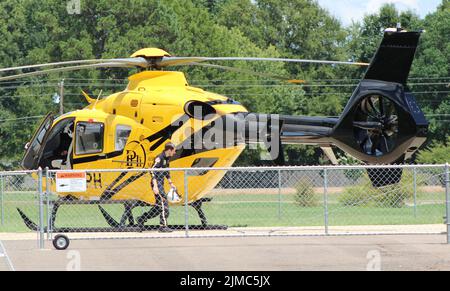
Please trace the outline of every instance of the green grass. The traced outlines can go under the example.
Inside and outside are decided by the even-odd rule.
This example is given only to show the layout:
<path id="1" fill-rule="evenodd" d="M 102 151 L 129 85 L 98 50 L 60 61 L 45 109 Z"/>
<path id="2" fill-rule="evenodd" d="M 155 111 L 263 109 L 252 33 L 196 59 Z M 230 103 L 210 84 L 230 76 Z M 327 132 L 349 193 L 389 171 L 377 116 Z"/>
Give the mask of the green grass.
<path id="1" fill-rule="evenodd" d="M 282 195 L 280 204 L 278 195 L 262 194 L 241 194 L 239 195 L 222 195 L 214 197 L 213 202 L 204 204 L 204 210 L 211 224 L 227 225 L 231 227 L 284 227 L 307 226 L 324 226 L 324 207 L 301 208 L 295 204 L 293 195 Z M 445 213 L 445 207 L 442 193 L 421 193 L 417 198 L 418 205 L 415 212 L 410 200 L 406 207 L 398 208 L 364 207 L 344 207 L 338 203 L 337 195 L 330 195 L 328 209 L 330 226 L 358 225 L 401 225 L 424 224 L 442 224 Z M 33 221 L 38 222 L 39 218 L 37 196 L 33 193 L 8 193 L 3 195 L 4 223 L 0 225 L 0 232 L 28 232 L 16 209 L 21 208 Z M 56 227 L 104 227 L 108 226 L 96 205 L 63 205 L 57 214 Z M 184 224 L 185 218 L 184 207 L 170 207 L 171 214 L 169 220 L 170 224 Z M 104 208 L 117 220 L 119 220 L 124 208 L 120 205 L 105 205 Z M 200 224 L 196 211 L 189 207 L 189 214 L 188 218 L 190 224 Z M 133 211 L 135 217 L 141 214 L 145 209 L 137 208 Z M 159 224 L 159 217 L 148 222 L 152 224 Z M 44 206 L 44 212 L 47 213 L 48 209 Z"/>

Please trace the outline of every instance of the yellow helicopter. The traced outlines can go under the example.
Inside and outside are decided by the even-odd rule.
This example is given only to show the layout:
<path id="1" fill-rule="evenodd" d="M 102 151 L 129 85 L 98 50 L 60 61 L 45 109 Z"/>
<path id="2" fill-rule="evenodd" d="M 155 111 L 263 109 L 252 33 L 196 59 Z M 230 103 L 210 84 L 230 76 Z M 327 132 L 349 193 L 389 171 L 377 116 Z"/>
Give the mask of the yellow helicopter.
<path id="1" fill-rule="evenodd" d="M 187 200 L 197 211 L 203 224 L 197 229 L 211 229 L 201 208 L 203 203 L 211 201 L 204 197 L 224 178 L 226 171 L 208 171 L 207 168 L 230 168 L 249 143 L 265 143 L 276 163 L 283 165 L 282 144 L 307 144 L 320 146 L 332 162 L 336 161 L 331 147 L 336 146 L 368 164 L 387 164 L 401 162 L 411 157 L 426 140 L 428 124 L 406 84 L 421 32 L 385 31 L 381 45 L 370 64 L 347 62 L 292 59 L 209 57 L 173 57 L 161 49 L 149 48 L 137 51 L 129 58 L 118 59 L 73 61 L 0 69 L 1 72 L 59 66 L 55 68 L 1 77 L 0 81 L 51 73 L 93 68 L 115 67 L 122 68 L 142 68 L 141 72 L 130 76 L 126 89 L 102 99 L 94 98 L 83 92 L 89 106 L 56 118 L 49 113 L 28 144 L 22 163 L 24 169 L 32 170 L 48 168 L 54 170 L 137 169 L 151 168 L 154 158 L 161 153 L 167 141 L 177 145 L 177 155 L 171 159 L 171 168 L 198 168 L 203 170 L 188 176 Z M 234 71 L 241 71 L 235 68 L 216 65 L 210 62 L 235 60 L 369 66 L 368 70 L 339 118 L 286 116 L 249 113 L 245 107 L 230 98 L 189 86 L 184 74 L 180 72 L 161 70 L 170 66 L 194 65 Z M 135 225 L 131 210 L 138 206 L 151 206 L 156 202 L 150 186 L 151 176 L 143 172 L 115 172 L 87 173 L 87 192 L 75 193 L 59 193 L 59 200 L 53 205 L 52 224 L 59 206 L 63 204 L 87 204 L 122 203 L 126 208 L 120 224 L 99 206 L 109 225 L 118 231 L 133 230 Z M 374 169 L 368 173 L 375 186 L 397 183 L 401 177 L 401 170 Z M 184 198 L 185 180 L 183 172 L 174 171 L 171 177 Z M 38 228 L 20 209 L 20 214 L 30 230 Z M 304 81 L 269 75 L 298 85 Z M 388 172 L 390 178 L 377 181 L 380 171 Z M 55 185 L 53 181 L 50 186 L 55 193 Z"/>

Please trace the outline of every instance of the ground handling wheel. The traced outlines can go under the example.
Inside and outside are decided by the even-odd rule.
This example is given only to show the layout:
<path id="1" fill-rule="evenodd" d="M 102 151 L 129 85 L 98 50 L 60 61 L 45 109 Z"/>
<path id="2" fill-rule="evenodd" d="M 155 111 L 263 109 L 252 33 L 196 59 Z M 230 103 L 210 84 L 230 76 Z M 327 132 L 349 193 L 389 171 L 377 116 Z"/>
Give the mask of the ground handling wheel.
<path id="1" fill-rule="evenodd" d="M 54 239 L 53 240 L 53 246 L 58 250 L 64 250 L 68 248 L 70 244 L 70 241 L 68 237 L 64 235 L 56 235 Z"/>

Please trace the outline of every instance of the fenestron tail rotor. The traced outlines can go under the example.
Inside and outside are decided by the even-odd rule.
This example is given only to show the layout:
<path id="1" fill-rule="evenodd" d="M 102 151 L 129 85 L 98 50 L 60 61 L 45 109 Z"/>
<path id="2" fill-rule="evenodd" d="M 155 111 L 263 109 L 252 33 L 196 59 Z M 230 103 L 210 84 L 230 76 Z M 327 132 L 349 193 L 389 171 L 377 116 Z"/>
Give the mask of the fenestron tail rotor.
<path id="1" fill-rule="evenodd" d="M 364 98 L 360 103 L 359 110 L 355 116 L 355 120 L 353 124 L 357 141 L 364 153 L 371 156 L 381 156 L 390 152 L 394 149 L 398 131 L 398 115 L 394 103 L 387 98 L 381 95 L 371 95 Z"/>

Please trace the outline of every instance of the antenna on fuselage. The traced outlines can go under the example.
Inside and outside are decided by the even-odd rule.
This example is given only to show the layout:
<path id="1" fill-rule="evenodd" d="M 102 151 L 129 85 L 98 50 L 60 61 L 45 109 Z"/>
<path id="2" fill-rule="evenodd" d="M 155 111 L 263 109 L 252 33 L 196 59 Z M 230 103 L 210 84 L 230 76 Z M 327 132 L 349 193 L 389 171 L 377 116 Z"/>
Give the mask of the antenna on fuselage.
<path id="1" fill-rule="evenodd" d="M 103 90 L 100 90 L 100 92 L 96 100 L 94 105 L 93 106 L 92 110 L 95 109 L 96 106 L 100 97 L 101 97 Z"/>

